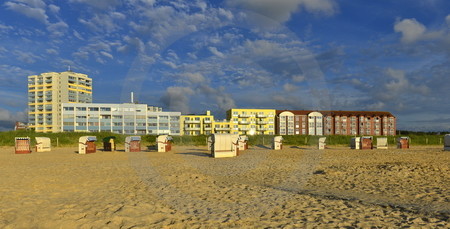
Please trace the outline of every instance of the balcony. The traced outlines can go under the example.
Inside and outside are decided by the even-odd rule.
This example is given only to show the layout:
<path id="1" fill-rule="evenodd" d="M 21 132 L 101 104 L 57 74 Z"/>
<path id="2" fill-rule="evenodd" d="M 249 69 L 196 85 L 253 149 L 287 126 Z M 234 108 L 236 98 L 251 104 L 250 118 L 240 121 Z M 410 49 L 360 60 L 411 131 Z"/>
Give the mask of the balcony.
<path id="1" fill-rule="evenodd" d="M 205 120 L 202 122 L 207 123 L 212 123 L 212 120 Z"/>
<path id="2" fill-rule="evenodd" d="M 183 129 L 185 129 L 185 131 L 199 131 L 202 129 L 199 127 L 187 127 Z"/>
<path id="3" fill-rule="evenodd" d="M 185 120 L 184 123 L 187 124 L 199 124 L 202 122 L 199 120 Z"/>
<path id="4" fill-rule="evenodd" d="M 252 115 L 248 114 L 239 114 L 240 119 L 241 118 L 245 118 L 252 117 Z"/>
<path id="5" fill-rule="evenodd" d="M 250 122 L 246 121 L 239 121 L 239 124 L 246 125 L 250 124 Z"/>
<path id="6" fill-rule="evenodd" d="M 257 114 L 256 117 L 258 118 L 262 118 L 269 117 L 265 114 Z"/>
<path id="7" fill-rule="evenodd" d="M 205 127 L 204 130 L 209 131 L 213 130 L 212 129 L 212 127 Z"/>
<path id="8" fill-rule="evenodd" d="M 273 128 L 268 128 L 258 127 L 257 130 L 260 131 L 272 131 L 275 129 Z"/>
<path id="9" fill-rule="evenodd" d="M 226 131 L 230 130 L 230 127 L 216 127 L 215 130 L 218 131 Z"/>
<path id="10" fill-rule="evenodd" d="M 267 121 L 257 121 L 256 123 L 260 125 L 269 124 L 269 122 Z"/>
<path id="11" fill-rule="evenodd" d="M 251 129 L 247 127 L 242 127 L 244 128 L 239 128 L 240 131 L 248 131 Z"/>

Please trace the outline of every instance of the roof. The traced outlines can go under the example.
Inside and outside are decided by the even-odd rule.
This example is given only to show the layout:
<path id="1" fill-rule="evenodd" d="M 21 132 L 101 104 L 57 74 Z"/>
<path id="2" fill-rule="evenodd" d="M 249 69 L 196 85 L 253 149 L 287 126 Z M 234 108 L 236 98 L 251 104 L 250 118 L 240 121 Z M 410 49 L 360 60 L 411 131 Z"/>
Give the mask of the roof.
<path id="1" fill-rule="evenodd" d="M 390 113 L 391 112 L 381 111 L 344 111 L 330 110 L 328 111 L 317 111 L 324 115 L 337 116 L 383 116 L 396 117 Z M 295 115 L 307 115 L 312 112 L 315 112 L 311 110 L 276 110 L 276 114 L 278 115 L 283 112 L 287 111 L 292 113 Z"/>
<path id="2" fill-rule="evenodd" d="M 307 115 L 312 112 L 314 111 L 310 110 L 276 110 L 276 115 L 278 115 L 285 111 L 293 113 L 295 115 Z"/>

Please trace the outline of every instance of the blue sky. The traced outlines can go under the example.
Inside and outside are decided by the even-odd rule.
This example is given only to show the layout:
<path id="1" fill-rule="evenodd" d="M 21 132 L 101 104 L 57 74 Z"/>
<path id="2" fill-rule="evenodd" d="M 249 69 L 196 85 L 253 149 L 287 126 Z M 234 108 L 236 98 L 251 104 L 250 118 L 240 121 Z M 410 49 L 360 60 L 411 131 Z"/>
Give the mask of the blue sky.
<path id="1" fill-rule="evenodd" d="M 129 102 L 132 90 L 139 102 L 163 107 L 163 109 L 185 113 L 202 113 L 210 109 L 217 117 L 224 117 L 226 110 L 232 108 L 252 108 L 389 111 L 398 117 L 398 129 L 450 131 L 450 108 L 448 100 L 450 96 L 450 0 L 381 0 L 377 1 L 357 0 L 234 0 L 213 1 L 106 0 L 5 0 L 0 6 L 0 130 L 11 129 L 14 121 L 26 121 L 27 103 L 27 76 L 50 71 L 66 71 L 69 65 L 73 71 L 88 74 L 94 81 L 94 102 L 103 103 Z"/>

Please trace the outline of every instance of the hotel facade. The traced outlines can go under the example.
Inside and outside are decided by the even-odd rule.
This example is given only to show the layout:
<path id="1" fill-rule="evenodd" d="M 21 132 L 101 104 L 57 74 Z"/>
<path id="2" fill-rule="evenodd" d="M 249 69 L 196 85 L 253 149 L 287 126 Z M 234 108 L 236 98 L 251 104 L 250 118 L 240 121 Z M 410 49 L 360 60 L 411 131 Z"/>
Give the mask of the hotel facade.
<path id="1" fill-rule="evenodd" d="M 396 118 L 390 112 L 376 111 L 315 111 L 293 110 L 277 110 L 276 127 L 276 134 L 283 135 L 367 135 L 388 136 L 392 136 L 396 134 Z"/>
<path id="2" fill-rule="evenodd" d="M 36 132 L 59 132 L 61 129 L 61 103 L 92 103 L 92 79 L 87 76 L 87 75 L 70 71 L 60 72 L 62 73 L 52 72 L 44 73 L 37 75 L 28 76 L 28 122 L 29 128 L 35 129 Z"/>
<path id="3" fill-rule="evenodd" d="M 276 109 L 231 109 L 227 111 L 227 119 L 229 120 L 231 129 L 230 128 L 230 133 L 234 134 L 247 135 L 275 135 L 275 123 Z"/>
<path id="4" fill-rule="evenodd" d="M 180 119 L 181 121 L 180 130 L 181 128 L 181 135 L 188 135 L 192 136 L 203 135 L 209 135 L 215 133 L 231 133 L 230 122 L 229 120 L 215 120 L 213 116 L 209 110 L 204 114 L 196 114 L 182 115 Z"/>
<path id="5" fill-rule="evenodd" d="M 68 132 L 95 132 L 106 131 L 120 134 L 155 135 L 159 135 L 163 134 L 170 135 L 180 135 L 180 112 L 163 112 L 161 108 L 140 104 L 127 103 L 123 104 L 108 104 L 92 103 L 88 104 L 74 103 L 62 103 L 62 127 L 61 131 Z"/>
<path id="6" fill-rule="evenodd" d="M 212 113 L 210 111 L 206 111 L 206 114 L 201 115 L 203 114 L 195 115 L 197 114 L 182 115 L 180 119 L 181 121 L 181 135 L 189 135 L 193 136 L 202 135 L 209 135 L 213 133 L 214 133 L 213 126 L 214 120 L 214 116 L 210 114 Z"/>

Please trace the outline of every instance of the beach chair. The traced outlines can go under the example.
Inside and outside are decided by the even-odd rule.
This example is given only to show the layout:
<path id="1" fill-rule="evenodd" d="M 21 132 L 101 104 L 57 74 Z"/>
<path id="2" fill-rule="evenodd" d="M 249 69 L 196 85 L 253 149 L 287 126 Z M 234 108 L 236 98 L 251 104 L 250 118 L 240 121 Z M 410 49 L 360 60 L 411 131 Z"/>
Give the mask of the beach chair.
<path id="1" fill-rule="evenodd" d="M 360 149 L 360 147 L 361 137 L 355 137 L 351 138 L 350 144 L 350 148 L 353 149 Z"/>
<path id="2" fill-rule="evenodd" d="M 243 135 L 239 136 L 239 141 L 238 139 L 239 145 L 239 151 L 243 151 L 248 149 L 248 137 L 246 135 Z"/>
<path id="3" fill-rule="evenodd" d="M 321 150 L 325 149 L 326 145 L 326 137 L 320 137 L 318 143 L 318 149 Z"/>
<path id="4" fill-rule="evenodd" d="M 371 136 L 363 136 L 362 138 L 361 136 L 360 145 L 360 149 L 373 149 L 373 137 Z"/>
<path id="5" fill-rule="evenodd" d="M 96 148 L 95 141 L 97 140 L 95 136 L 83 136 L 79 138 L 79 148 L 78 153 L 81 154 L 85 154 L 94 153 L 96 152 Z"/>
<path id="6" fill-rule="evenodd" d="M 379 149 L 388 149 L 388 139 L 385 137 L 381 137 L 377 138 L 377 143 L 376 148 Z"/>
<path id="7" fill-rule="evenodd" d="M 31 153 L 30 138 L 28 137 L 15 137 L 15 154 L 27 154 Z"/>
<path id="8" fill-rule="evenodd" d="M 444 137 L 444 150 L 446 151 L 450 151 L 450 134 L 446 134 Z"/>
<path id="9" fill-rule="evenodd" d="M 115 151 L 116 149 L 116 145 L 115 141 L 116 137 L 114 136 L 111 136 L 103 138 L 103 150 L 106 151 Z"/>
<path id="10" fill-rule="evenodd" d="M 157 137 L 157 148 L 158 152 L 167 152 L 171 151 L 171 143 L 173 140 L 173 138 L 171 136 L 167 135 L 161 135 Z"/>
<path id="11" fill-rule="evenodd" d="M 212 134 L 211 137 L 212 142 L 211 149 L 211 155 L 215 158 L 235 157 L 239 155 L 239 135 L 235 134 Z"/>
<path id="12" fill-rule="evenodd" d="M 141 151 L 141 147 L 140 145 L 141 141 L 141 137 L 139 136 L 127 136 L 125 139 L 125 152 L 139 152 Z"/>
<path id="13" fill-rule="evenodd" d="M 36 141 L 36 152 L 42 152 L 51 151 L 51 139 L 47 137 L 35 137 Z"/>
<path id="14" fill-rule="evenodd" d="M 283 146 L 283 140 L 282 136 L 275 136 L 273 139 L 272 145 L 272 149 L 275 150 L 281 150 Z"/>

